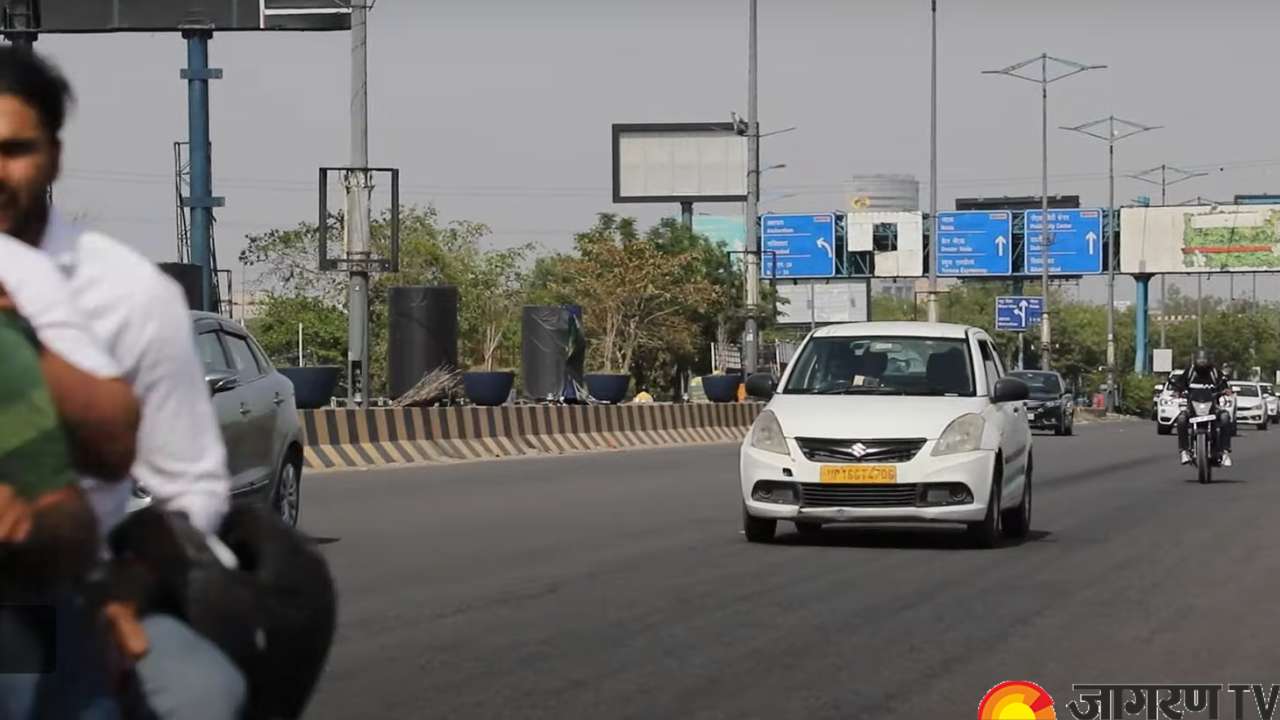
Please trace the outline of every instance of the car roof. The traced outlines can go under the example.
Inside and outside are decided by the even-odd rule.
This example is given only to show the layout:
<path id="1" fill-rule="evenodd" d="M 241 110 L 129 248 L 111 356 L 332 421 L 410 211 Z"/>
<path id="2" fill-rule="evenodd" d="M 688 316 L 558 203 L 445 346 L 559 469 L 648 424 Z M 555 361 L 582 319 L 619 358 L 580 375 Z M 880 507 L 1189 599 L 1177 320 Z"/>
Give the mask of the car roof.
<path id="1" fill-rule="evenodd" d="M 980 330 L 971 326 L 958 324 L 903 321 L 888 322 L 884 321 L 873 321 L 858 323 L 846 323 L 827 326 L 819 329 L 814 333 L 814 337 L 842 337 L 891 336 L 963 339 L 967 337 L 970 330 Z"/>

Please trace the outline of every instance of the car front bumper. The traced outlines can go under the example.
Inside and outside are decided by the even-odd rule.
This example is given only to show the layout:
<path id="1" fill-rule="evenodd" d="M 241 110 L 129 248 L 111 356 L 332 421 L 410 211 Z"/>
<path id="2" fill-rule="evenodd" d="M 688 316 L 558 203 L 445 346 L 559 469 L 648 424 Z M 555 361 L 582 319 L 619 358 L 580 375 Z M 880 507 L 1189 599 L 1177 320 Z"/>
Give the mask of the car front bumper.
<path id="1" fill-rule="evenodd" d="M 1236 421 L 1249 424 L 1261 424 L 1267 416 L 1265 408 L 1261 406 L 1258 407 L 1244 408 L 1237 408 L 1236 415 Z"/>
<path id="2" fill-rule="evenodd" d="M 939 457 L 930 456 L 934 442 L 928 442 L 910 462 L 897 464 L 897 483 L 881 485 L 832 484 L 819 481 L 822 464 L 808 461 L 793 441 L 789 441 L 790 456 L 761 451 L 744 444 L 740 454 L 740 480 L 742 497 L 748 513 L 753 517 L 826 523 L 965 523 L 982 521 L 986 515 L 995 458 L 994 451 L 975 451 Z M 760 481 L 782 482 L 794 487 L 798 501 L 793 503 L 762 502 L 752 498 L 753 487 Z M 929 487 L 964 485 L 972 497 L 961 505 L 924 505 L 920 502 Z M 811 497 L 817 493 L 808 489 L 821 490 L 822 500 L 816 501 Z M 850 498 L 848 505 L 841 504 L 841 496 Z"/>
<path id="3" fill-rule="evenodd" d="M 1029 426 L 1033 429 L 1051 429 L 1059 427 L 1063 424 L 1067 409 L 1060 405 L 1050 405 L 1034 406 L 1027 404 L 1027 419 Z"/>

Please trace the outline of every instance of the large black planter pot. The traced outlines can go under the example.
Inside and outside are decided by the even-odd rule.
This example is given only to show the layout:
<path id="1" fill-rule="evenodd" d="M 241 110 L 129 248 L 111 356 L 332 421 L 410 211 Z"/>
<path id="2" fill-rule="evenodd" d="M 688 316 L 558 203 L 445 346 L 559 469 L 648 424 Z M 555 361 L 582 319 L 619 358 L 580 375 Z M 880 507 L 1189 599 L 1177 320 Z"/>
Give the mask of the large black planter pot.
<path id="1" fill-rule="evenodd" d="M 311 367 L 293 367 L 279 368 L 279 372 L 292 382 L 295 390 L 295 401 L 298 409 L 319 409 L 329 405 L 343 369 L 339 366 L 315 366 Z"/>
<path id="2" fill-rule="evenodd" d="M 475 404 L 481 406 L 498 406 L 504 404 L 508 399 L 512 389 L 515 377 L 514 373 L 510 372 L 494 371 L 496 372 L 467 372 L 463 374 L 462 379 L 466 395 Z"/>
<path id="3" fill-rule="evenodd" d="M 717 403 L 725 403 L 736 402 L 738 398 L 738 388 L 742 381 L 740 375 L 733 374 L 729 375 L 709 375 L 701 377 L 703 390 L 710 401 Z"/>
<path id="4" fill-rule="evenodd" d="M 624 402 L 630 383 L 630 376 L 626 374 L 589 374 L 584 377 L 588 391 L 591 397 L 600 402 L 615 404 Z"/>

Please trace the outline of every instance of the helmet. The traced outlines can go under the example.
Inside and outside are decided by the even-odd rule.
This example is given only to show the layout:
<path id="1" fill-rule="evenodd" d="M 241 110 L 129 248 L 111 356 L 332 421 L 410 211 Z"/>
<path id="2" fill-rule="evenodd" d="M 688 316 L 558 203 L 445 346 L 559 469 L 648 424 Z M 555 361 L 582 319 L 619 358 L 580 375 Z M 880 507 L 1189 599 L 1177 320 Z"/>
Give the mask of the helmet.
<path id="1" fill-rule="evenodd" d="M 1208 350 L 1201 348 L 1195 351 L 1193 362 L 1195 369 L 1203 371 L 1212 368 L 1213 364 L 1212 358 Z"/>

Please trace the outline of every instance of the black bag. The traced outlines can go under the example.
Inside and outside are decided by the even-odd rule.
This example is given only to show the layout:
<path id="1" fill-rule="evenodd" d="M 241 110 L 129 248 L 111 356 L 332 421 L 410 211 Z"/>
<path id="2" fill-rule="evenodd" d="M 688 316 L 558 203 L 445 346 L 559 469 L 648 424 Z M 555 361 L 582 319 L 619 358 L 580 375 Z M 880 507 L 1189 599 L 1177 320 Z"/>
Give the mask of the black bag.
<path id="1" fill-rule="evenodd" d="M 218 559 L 201 532 L 190 525 L 186 516 L 149 507 L 132 514 L 112 532 L 109 541 L 114 557 L 106 582 L 106 598 L 134 601 L 141 615 L 164 612 L 180 618 L 223 650 L 245 675 L 249 690 L 247 718 L 300 718 L 323 670 L 336 627 L 336 592 L 325 560 L 310 541 L 264 508 L 249 505 L 232 507 L 217 535 L 236 557 L 239 568 L 229 569 Z"/>

